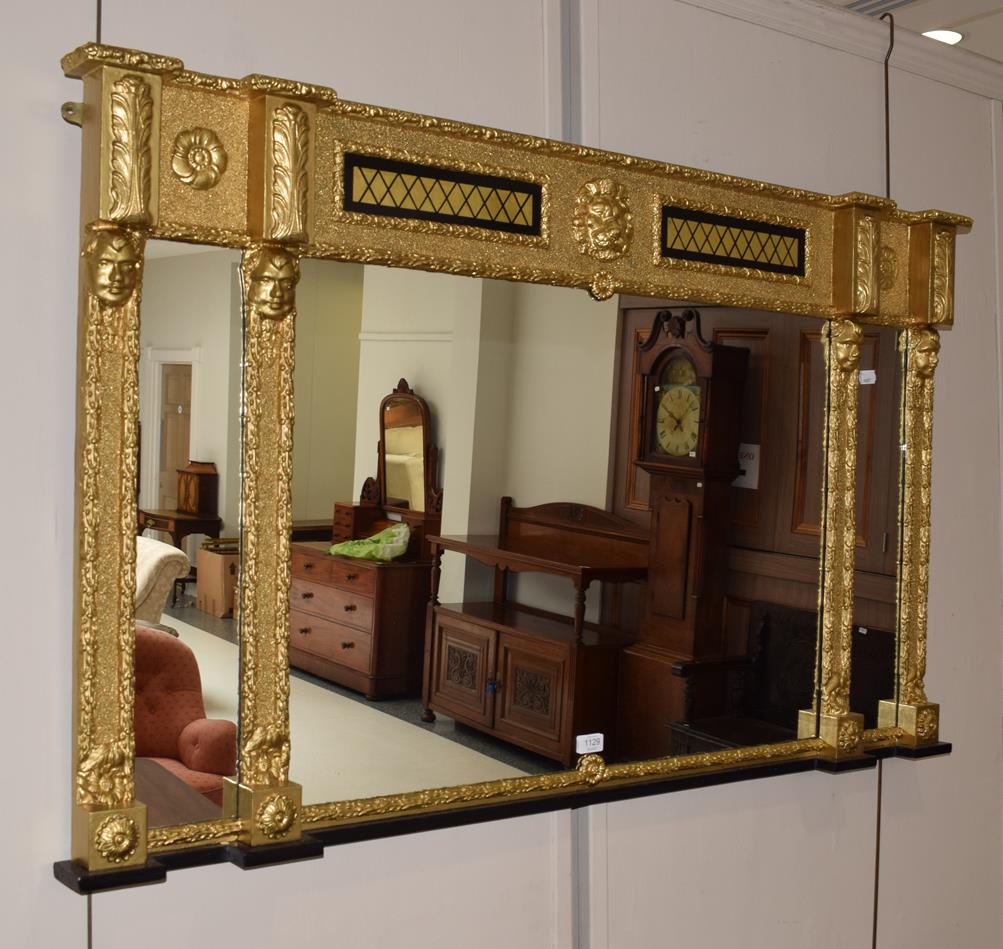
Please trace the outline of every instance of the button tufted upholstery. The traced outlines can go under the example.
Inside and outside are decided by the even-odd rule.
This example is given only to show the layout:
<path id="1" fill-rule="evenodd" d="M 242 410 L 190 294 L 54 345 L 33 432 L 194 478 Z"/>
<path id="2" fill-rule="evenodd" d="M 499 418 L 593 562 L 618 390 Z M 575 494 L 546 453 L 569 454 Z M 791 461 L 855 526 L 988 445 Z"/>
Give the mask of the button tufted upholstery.
<path id="1" fill-rule="evenodd" d="M 222 804 L 223 777 L 233 775 L 236 770 L 236 725 L 231 721 L 206 719 L 199 670 L 194 653 L 185 643 L 162 631 L 137 625 L 135 661 L 136 676 L 135 715 L 136 755 L 154 759 L 188 784 L 218 804 Z"/>

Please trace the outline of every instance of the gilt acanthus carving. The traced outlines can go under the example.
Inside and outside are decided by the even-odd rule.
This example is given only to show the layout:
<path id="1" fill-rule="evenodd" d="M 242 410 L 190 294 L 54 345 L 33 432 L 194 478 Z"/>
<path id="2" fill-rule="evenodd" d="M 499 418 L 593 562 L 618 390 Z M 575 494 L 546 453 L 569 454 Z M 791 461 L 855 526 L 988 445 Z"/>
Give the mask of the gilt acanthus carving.
<path id="1" fill-rule="evenodd" d="M 878 245 L 879 241 L 878 224 L 872 215 L 861 215 L 856 222 L 855 245 L 855 259 L 856 263 L 854 293 L 854 308 L 856 313 L 870 313 L 876 309 L 878 300 Z"/>
<path id="2" fill-rule="evenodd" d="M 272 115 L 271 130 L 271 155 L 272 159 L 270 237 L 277 240 L 286 239 L 302 240 L 306 238 L 309 149 L 309 120 L 306 113 L 301 107 L 290 103 L 275 109 Z"/>
<path id="3" fill-rule="evenodd" d="M 151 145 L 154 105 L 150 84 L 140 76 L 130 75 L 118 80 L 112 85 L 110 97 L 111 119 L 110 177 L 109 186 L 111 202 L 109 214 L 111 219 L 118 221 L 148 222 L 150 214 L 152 155 Z"/>
<path id="4" fill-rule="evenodd" d="M 939 230 L 934 234 L 932 268 L 932 318 L 934 323 L 950 323 L 953 317 L 952 260 L 953 233 L 945 230 Z"/>

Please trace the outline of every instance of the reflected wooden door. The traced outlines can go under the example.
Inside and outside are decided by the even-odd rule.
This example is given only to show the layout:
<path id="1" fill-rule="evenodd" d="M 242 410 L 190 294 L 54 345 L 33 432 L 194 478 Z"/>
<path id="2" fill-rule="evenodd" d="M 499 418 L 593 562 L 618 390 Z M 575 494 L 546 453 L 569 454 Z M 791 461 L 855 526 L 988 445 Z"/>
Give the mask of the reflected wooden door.
<path id="1" fill-rule="evenodd" d="M 172 510 L 177 509 L 177 469 L 185 467 L 189 460 L 191 417 L 191 384 L 192 368 L 190 364 L 163 364 L 162 369 L 160 419 L 160 464 L 158 488 L 158 508 Z"/>

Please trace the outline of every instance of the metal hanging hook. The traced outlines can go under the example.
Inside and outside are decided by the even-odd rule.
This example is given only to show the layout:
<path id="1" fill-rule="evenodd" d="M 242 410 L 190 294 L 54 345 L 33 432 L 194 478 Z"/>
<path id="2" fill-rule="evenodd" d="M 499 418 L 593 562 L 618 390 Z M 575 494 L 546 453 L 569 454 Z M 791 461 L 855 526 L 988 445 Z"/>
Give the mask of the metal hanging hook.
<path id="1" fill-rule="evenodd" d="M 886 12 L 881 15 L 879 19 L 888 21 L 889 27 L 889 43 L 884 60 L 884 101 L 885 123 L 885 163 L 886 197 L 890 199 L 891 195 L 890 139 L 890 104 L 889 81 L 889 63 L 895 43 L 895 21 L 892 13 Z"/>

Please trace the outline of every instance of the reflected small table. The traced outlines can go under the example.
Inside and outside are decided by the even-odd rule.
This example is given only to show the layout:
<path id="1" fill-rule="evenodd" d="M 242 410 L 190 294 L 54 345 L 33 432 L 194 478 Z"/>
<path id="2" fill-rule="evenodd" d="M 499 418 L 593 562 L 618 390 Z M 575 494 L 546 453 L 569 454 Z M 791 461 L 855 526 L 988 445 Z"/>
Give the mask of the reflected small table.
<path id="1" fill-rule="evenodd" d="M 169 533 L 174 547 L 182 549 L 183 540 L 190 534 L 202 534 L 217 539 L 220 535 L 223 520 L 218 516 L 209 516 L 174 510 L 138 508 L 137 533 L 141 536 L 146 528 Z M 175 604 L 179 585 L 183 594 L 188 583 L 196 581 L 197 575 L 194 565 L 187 576 L 176 580 L 172 592 L 171 606 Z"/>
<path id="2" fill-rule="evenodd" d="M 151 758 L 137 757 L 135 761 L 135 799 L 147 805 L 148 826 L 155 827 L 220 819 L 222 812 L 221 808 Z"/>

